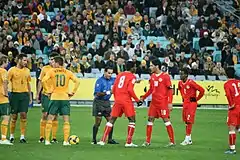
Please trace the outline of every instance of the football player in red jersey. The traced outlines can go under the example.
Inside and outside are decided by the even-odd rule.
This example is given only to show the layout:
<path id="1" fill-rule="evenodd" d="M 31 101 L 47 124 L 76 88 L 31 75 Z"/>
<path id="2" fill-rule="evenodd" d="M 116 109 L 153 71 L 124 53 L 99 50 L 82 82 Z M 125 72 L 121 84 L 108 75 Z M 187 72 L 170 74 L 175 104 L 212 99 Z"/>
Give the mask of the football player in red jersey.
<path id="1" fill-rule="evenodd" d="M 173 128 L 170 121 L 170 112 L 172 109 L 172 100 L 173 96 L 172 93 L 172 89 L 170 77 L 168 74 L 161 71 L 161 62 L 157 59 L 153 59 L 150 63 L 150 67 L 152 74 L 150 80 L 150 88 L 146 93 L 146 94 L 140 97 L 142 101 L 146 98 L 151 94 L 152 94 L 152 99 L 148 112 L 148 121 L 146 129 L 146 140 L 143 144 L 142 146 L 149 146 L 151 142 L 151 139 L 152 129 L 155 118 L 162 118 L 166 126 L 170 142 L 167 146 L 173 146 L 175 145 Z"/>
<path id="2" fill-rule="evenodd" d="M 236 134 L 237 126 L 240 125 L 240 80 L 235 79 L 235 71 L 233 67 L 230 67 L 226 69 L 226 72 L 228 79 L 226 83 L 225 81 L 224 88 L 228 102 L 228 112 L 227 123 L 229 131 L 229 150 L 228 150 L 224 153 L 229 154 L 236 154 L 235 143 L 236 145 Z"/>
<path id="3" fill-rule="evenodd" d="M 197 103 L 203 96 L 205 91 L 204 88 L 203 88 L 194 81 L 192 79 L 188 79 L 188 70 L 187 68 L 183 68 L 180 73 L 180 77 L 181 81 L 179 81 L 178 86 L 178 90 L 180 91 L 183 101 L 183 107 L 182 114 L 182 118 L 186 125 L 186 135 L 185 140 L 180 144 L 186 146 L 187 145 L 192 144 L 191 134 L 192 130 L 192 126 L 194 123 L 195 116 L 197 108 Z M 197 92 L 198 90 L 199 94 L 197 96 Z"/>
<path id="4" fill-rule="evenodd" d="M 136 95 L 134 91 L 134 85 L 136 81 L 136 78 L 134 74 L 136 72 L 136 68 L 135 64 L 131 61 L 128 61 L 126 65 L 127 71 L 121 73 L 117 76 L 113 86 L 112 92 L 113 92 L 115 102 L 112 109 L 110 122 L 109 120 L 109 123 L 108 121 L 105 127 L 104 134 L 100 142 L 97 143 L 100 145 L 105 145 L 105 141 L 113 126 L 118 117 L 122 117 L 123 112 L 129 121 L 128 130 L 128 134 L 126 142 L 125 147 L 136 147 L 138 146 L 132 143 L 132 138 L 134 133 L 135 127 L 135 111 L 134 106 L 132 100 L 132 98 L 137 102 L 138 106 L 142 105 L 142 101 L 139 100 Z"/>

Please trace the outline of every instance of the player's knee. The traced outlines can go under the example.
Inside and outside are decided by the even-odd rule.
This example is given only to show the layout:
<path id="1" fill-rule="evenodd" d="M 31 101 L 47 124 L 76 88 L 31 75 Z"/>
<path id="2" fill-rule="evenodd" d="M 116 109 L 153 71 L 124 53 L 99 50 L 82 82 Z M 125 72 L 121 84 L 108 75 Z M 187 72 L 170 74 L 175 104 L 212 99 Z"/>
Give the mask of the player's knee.
<path id="1" fill-rule="evenodd" d="M 16 121 L 18 117 L 16 114 L 12 114 L 11 117 L 12 120 Z"/>
<path id="2" fill-rule="evenodd" d="M 10 116 L 3 116 L 3 121 L 7 121 L 8 122 L 10 120 Z"/>
<path id="3" fill-rule="evenodd" d="M 22 119 L 26 119 L 27 118 L 27 114 L 23 112 L 21 113 L 20 114 L 20 118 Z"/>
<path id="4" fill-rule="evenodd" d="M 169 118 L 163 118 L 164 123 L 170 122 Z"/>
<path id="5" fill-rule="evenodd" d="M 43 113 L 42 115 L 42 119 L 45 120 L 47 120 L 47 115 L 48 117 L 47 113 Z"/>
<path id="6" fill-rule="evenodd" d="M 54 121 L 55 121 L 59 118 L 58 117 L 56 114 L 54 117 Z"/>
<path id="7" fill-rule="evenodd" d="M 154 122 L 154 118 L 152 117 L 148 117 L 148 122 Z"/>
<path id="8" fill-rule="evenodd" d="M 136 121 L 135 117 L 128 117 L 129 121 L 129 123 L 136 123 Z"/>

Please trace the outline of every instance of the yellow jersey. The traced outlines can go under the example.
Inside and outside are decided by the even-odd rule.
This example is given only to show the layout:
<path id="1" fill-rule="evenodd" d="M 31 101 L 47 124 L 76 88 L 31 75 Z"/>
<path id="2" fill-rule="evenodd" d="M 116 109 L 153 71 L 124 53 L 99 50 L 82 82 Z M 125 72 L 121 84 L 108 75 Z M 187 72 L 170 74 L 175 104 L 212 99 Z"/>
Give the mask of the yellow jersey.
<path id="1" fill-rule="evenodd" d="M 7 81 L 7 71 L 5 69 L 1 68 L 0 69 L 0 104 L 9 103 L 9 102 L 8 98 L 4 96 L 4 81 Z"/>
<path id="2" fill-rule="evenodd" d="M 43 86 L 47 92 L 48 93 L 52 94 L 51 95 L 50 99 L 53 100 L 69 100 L 69 83 L 71 79 L 74 83 L 75 83 L 73 91 L 73 93 L 76 93 L 80 83 L 77 77 L 70 71 L 64 68 L 52 68 L 44 77 L 42 81 L 43 82 Z M 52 85 L 49 89 L 49 86 L 45 84 L 49 82 L 50 79 L 52 83 L 50 84 Z"/>
<path id="3" fill-rule="evenodd" d="M 25 67 L 21 69 L 16 67 L 13 67 L 9 69 L 8 74 L 8 80 L 11 85 L 11 92 L 16 92 L 20 93 L 25 92 L 29 92 L 28 87 L 29 83 L 31 82 L 31 78 L 30 71 L 29 69 Z"/>
<path id="4" fill-rule="evenodd" d="M 51 70 L 53 68 L 49 65 L 45 66 L 44 66 L 41 71 L 39 78 L 39 79 L 41 82 L 42 84 L 42 80 L 44 76 L 45 76 L 47 72 Z M 47 94 L 47 92 L 44 87 L 42 92 L 43 94 Z M 51 82 L 45 84 L 49 86 L 47 88 L 51 87 L 50 83 L 51 85 Z"/>

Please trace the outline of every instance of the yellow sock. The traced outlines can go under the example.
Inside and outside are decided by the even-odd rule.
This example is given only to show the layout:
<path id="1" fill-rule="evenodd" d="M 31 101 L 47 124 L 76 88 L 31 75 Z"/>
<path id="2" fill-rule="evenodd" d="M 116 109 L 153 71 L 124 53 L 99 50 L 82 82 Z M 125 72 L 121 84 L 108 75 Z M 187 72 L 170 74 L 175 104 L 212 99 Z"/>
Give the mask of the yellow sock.
<path id="1" fill-rule="evenodd" d="M 64 141 L 67 142 L 70 135 L 70 123 L 68 122 L 64 122 L 63 130 L 64 136 Z"/>
<path id="2" fill-rule="evenodd" d="M 21 119 L 20 121 L 20 125 L 21 135 L 25 135 L 26 128 L 27 120 L 28 119 Z"/>
<path id="3" fill-rule="evenodd" d="M 50 141 L 50 135 L 52 128 L 52 121 L 50 120 L 48 120 L 46 125 L 45 132 L 45 139 L 46 141 Z"/>
<path id="4" fill-rule="evenodd" d="M 10 134 L 14 134 L 16 126 L 16 120 L 11 119 L 10 124 Z"/>
<path id="5" fill-rule="evenodd" d="M 41 119 L 40 124 L 40 138 L 44 138 L 45 136 L 45 130 L 46 124 L 46 120 Z"/>
<path id="6" fill-rule="evenodd" d="M 8 121 L 4 121 L 4 119 L 1 124 L 1 128 L 2 140 L 6 140 L 7 133 L 8 129 Z"/>
<path id="7" fill-rule="evenodd" d="M 52 139 L 56 139 L 56 136 L 58 128 L 58 120 L 54 120 L 52 124 Z"/>

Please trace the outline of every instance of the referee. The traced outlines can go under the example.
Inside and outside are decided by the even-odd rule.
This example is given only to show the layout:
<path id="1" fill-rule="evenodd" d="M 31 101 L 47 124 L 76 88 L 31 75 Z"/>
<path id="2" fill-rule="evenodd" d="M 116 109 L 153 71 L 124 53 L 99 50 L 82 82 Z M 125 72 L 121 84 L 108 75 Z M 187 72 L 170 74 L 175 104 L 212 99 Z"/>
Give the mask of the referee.
<path id="1" fill-rule="evenodd" d="M 94 95 L 95 99 L 94 97 L 93 105 L 92 114 L 95 118 L 95 123 L 93 126 L 93 133 L 92 144 L 97 144 L 96 136 L 97 136 L 98 129 L 101 123 L 103 116 L 108 122 L 110 120 L 111 108 L 110 99 L 112 94 L 111 92 L 112 86 L 114 82 L 115 79 L 111 77 L 113 73 L 113 68 L 109 67 L 106 67 L 104 70 L 104 75 L 98 79 L 97 80 L 95 84 Z M 112 139 L 112 136 L 113 130 L 109 133 L 108 140 L 108 144 L 117 144 L 119 143 Z"/>

